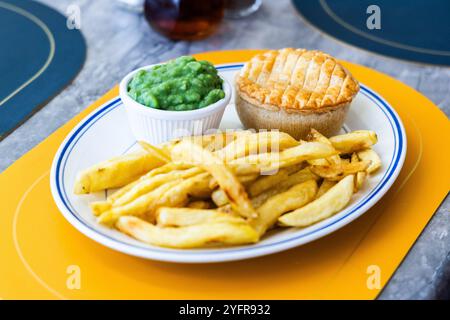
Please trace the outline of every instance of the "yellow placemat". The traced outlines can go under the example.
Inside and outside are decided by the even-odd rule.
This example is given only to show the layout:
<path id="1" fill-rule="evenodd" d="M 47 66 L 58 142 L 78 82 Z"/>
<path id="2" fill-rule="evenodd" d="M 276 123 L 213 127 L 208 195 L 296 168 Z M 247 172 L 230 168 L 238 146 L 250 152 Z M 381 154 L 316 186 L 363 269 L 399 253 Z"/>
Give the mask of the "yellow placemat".
<path id="1" fill-rule="evenodd" d="M 358 79 L 382 95 L 398 112 L 404 124 L 408 140 L 408 149 L 404 167 L 398 179 L 386 196 L 368 212 L 351 224 L 328 236 L 309 244 L 277 254 L 245 261 L 204 265 L 171 264 L 140 259 L 113 251 L 87 238 L 70 225 L 58 211 L 50 193 L 49 172 L 53 157 L 62 140 L 75 125 L 92 110 L 117 95 L 116 87 L 16 162 L 0 175 L 0 299 L 27 298 L 70 298 L 225 299 L 290 299 L 343 298 L 366 299 L 375 298 L 394 272 L 448 191 L 450 178 L 449 155 L 450 126 L 447 117 L 430 101 L 409 87 L 392 78 L 362 66 L 344 63 Z M 198 58 L 207 59 L 216 64 L 247 61 L 257 51 L 229 51 L 200 54 Z M 379 278 L 381 287 L 376 287 Z"/>

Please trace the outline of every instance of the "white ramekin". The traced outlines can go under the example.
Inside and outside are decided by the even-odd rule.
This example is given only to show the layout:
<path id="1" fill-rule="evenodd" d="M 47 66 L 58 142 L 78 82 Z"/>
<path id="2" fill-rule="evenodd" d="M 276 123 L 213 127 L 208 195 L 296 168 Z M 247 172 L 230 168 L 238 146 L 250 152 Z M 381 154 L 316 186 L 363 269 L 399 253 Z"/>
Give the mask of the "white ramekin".
<path id="1" fill-rule="evenodd" d="M 192 135 L 198 135 L 204 133 L 205 131 L 218 128 L 225 109 L 229 102 L 231 97 L 231 87 L 225 78 L 222 77 L 225 97 L 215 103 L 203 108 L 189 111 L 170 111 L 151 108 L 143 105 L 134 100 L 128 95 L 127 88 L 128 84 L 136 73 L 141 70 L 148 70 L 156 65 L 151 65 L 134 70 L 123 78 L 119 85 L 119 94 L 127 114 L 129 124 L 133 134 L 138 141 L 143 140 L 153 144 L 159 144 L 178 137 Z"/>

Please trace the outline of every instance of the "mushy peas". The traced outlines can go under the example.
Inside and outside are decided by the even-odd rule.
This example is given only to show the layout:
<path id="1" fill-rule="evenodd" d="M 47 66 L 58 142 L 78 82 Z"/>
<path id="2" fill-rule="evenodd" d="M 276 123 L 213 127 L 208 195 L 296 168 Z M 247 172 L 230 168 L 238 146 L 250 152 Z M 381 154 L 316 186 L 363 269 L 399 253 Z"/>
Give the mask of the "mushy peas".
<path id="1" fill-rule="evenodd" d="M 156 66 L 148 70 L 142 70 L 138 71 L 128 85 L 128 93 L 131 98 L 140 103 L 148 107 L 159 109 L 174 111 L 185 111 L 203 108 L 214 103 L 226 96 L 222 88 L 222 79 L 218 76 L 216 68 L 209 61 L 198 61 L 194 58 L 190 56 L 182 56 L 165 64 Z"/>

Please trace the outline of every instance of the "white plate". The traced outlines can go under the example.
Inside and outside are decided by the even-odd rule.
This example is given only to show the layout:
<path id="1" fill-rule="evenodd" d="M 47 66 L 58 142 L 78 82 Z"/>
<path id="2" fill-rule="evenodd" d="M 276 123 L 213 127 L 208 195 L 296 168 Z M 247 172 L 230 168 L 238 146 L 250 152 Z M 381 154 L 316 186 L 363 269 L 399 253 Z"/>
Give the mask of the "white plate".
<path id="1" fill-rule="evenodd" d="M 383 166 L 376 174 L 370 177 L 362 190 L 353 196 L 350 204 L 341 212 L 308 228 L 287 228 L 267 234 L 258 244 L 232 247 L 186 250 L 169 249 L 148 245 L 97 223 L 88 206 L 93 200 L 104 200 L 107 192 L 83 196 L 74 195 L 72 191 L 76 174 L 80 170 L 111 157 L 128 152 L 135 147 L 136 143 L 126 121 L 125 112 L 119 98 L 114 99 L 96 109 L 77 125 L 62 143 L 54 159 L 51 172 L 51 188 L 53 196 L 58 207 L 68 221 L 81 232 L 92 239 L 108 247 L 128 254 L 151 259 L 175 262 L 191 262 L 205 263 L 245 259 L 278 252 L 307 243 L 324 236 L 346 225 L 364 213 L 378 201 L 389 189 L 397 177 L 403 164 L 406 152 L 406 138 L 403 126 L 397 114 L 389 104 L 373 91 L 361 84 L 361 90 L 353 102 L 343 129 L 345 131 L 363 129 L 374 130 L 380 139 L 374 148 L 381 158 Z M 221 123 L 221 128 L 242 128 L 233 105 L 228 105 Z M 216 66 L 221 74 L 232 82 L 237 71 L 241 68 L 242 64 Z"/>

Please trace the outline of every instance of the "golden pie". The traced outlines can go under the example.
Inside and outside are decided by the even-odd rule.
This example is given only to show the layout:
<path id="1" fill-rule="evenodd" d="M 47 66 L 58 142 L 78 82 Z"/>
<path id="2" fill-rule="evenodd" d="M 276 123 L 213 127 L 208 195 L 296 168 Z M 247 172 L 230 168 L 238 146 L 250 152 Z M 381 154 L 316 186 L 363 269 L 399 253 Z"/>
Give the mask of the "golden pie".
<path id="1" fill-rule="evenodd" d="M 304 138 L 312 127 L 327 136 L 333 135 L 338 132 L 342 125 L 351 102 L 359 90 L 359 84 L 350 73 L 333 57 L 323 52 L 300 49 L 286 48 L 278 50 L 271 50 L 257 55 L 245 64 L 236 78 L 236 105 L 239 116 L 244 125 L 248 128 L 261 129 L 279 129 L 290 134 L 298 139 Z"/>

